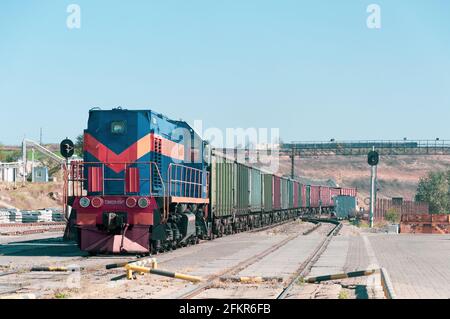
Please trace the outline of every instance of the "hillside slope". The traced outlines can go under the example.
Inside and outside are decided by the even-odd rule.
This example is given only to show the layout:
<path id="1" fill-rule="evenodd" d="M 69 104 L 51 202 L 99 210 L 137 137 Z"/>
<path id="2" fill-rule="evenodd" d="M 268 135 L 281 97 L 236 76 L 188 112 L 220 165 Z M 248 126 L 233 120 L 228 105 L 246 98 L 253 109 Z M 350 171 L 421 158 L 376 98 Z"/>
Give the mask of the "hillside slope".
<path id="1" fill-rule="evenodd" d="M 2 183 L 0 185 L 0 208 L 15 208 L 24 210 L 28 210 L 47 208 L 58 208 L 62 207 L 62 196 L 61 196 L 63 187 L 62 183 L 57 183 L 49 182 L 51 183 L 39 184 L 35 184 L 27 183 L 24 187 L 18 182 L 16 189 L 10 185 Z"/>
<path id="2" fill-rule="evenodd" d="M 406 199 L 413 199 L 415 195 L 418 183 L 420 178 L 426 176 L 428 172 L 433 171 L 450 169 L 450 156 L 381 156 L 378 168 L 378 196 L 387 198 L 396 197 L 402 197 Z M 332 179 L 341 186 L 357 187 L 361 198 L 369 197 L 370 181 L 370 168 L 367 163 L 365 156 L 331 156 L 329 157 L 315 157 L 295 159 L 295 171 L 297 175 L 303 178 L 325 181 Z M 290 174 L 291 164 L 289 157 L 282 157 L 280 160 L 280 168 L 279 172 L 283 174 Z"/>

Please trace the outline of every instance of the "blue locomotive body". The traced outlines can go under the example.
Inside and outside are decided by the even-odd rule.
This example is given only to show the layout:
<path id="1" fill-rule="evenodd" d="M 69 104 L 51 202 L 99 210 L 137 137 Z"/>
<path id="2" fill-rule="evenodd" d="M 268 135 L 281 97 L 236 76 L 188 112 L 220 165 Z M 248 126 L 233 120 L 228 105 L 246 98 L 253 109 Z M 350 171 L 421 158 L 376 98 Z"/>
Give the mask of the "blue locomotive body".
<path id="1" fill-rule="evenodd" d="M 157 250 L 168 238 L 171 245 L 198 239 L 197 235 L 206 233 L 207 206 L 209 201 L 207 164 L 204 160 L 206 145 L 200 137 L 186 122 L 172 120 L 158 113 L 148 110 L 126 110 L 122 109 L 104 110 L 93 109 L 89 113 L 88 127 L 84 132 L 84 161 L 72 165 L 72 180 L 80 190 L 72 199 L 72 205 L 76 212 L 76 224 L 80 231 L 80 245 L 83 250 L 94 252 L 146 252 L 150 250 L 152 241 Z"/>

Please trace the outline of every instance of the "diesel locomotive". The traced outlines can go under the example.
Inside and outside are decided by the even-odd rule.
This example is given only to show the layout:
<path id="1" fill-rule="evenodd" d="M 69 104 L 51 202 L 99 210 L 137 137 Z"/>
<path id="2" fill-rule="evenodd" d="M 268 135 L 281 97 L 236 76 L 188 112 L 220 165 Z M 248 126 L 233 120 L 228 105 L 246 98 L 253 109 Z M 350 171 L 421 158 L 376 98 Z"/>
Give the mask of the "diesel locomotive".
<path id="1" fill-rule="evenodd" d="M 356 196 L 356 189 L 308 185 L 304 185 L 294 180 L 265 172 L 257 168 L 224 157 L 211 151 L 209 145 L 185 122 L 172 119 L 150 110 L 127 110 L 119 108 L 110 110 L 92 109 L 89 113 L 88 125 L 84 132 L 83 161 L 70 161 L 65 172 L 65 200 L 71 211 L 67 231 L 77 241 L 81 249 L 90 253 L 156 253 L 196 243 L 201 239 L 217 237 L 283 221 L 307 213 L 333 210 L 335 196 Z"/>

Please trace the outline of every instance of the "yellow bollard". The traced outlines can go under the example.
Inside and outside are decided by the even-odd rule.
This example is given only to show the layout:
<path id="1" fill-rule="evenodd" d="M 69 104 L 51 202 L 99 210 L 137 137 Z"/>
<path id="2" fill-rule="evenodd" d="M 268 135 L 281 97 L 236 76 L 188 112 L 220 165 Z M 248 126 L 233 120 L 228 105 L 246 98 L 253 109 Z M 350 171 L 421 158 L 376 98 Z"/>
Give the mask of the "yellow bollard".
<path id="1" fill-rule="evenodd" d="M 124 267 L 127 271 L 127 278 L 130 279 L 129 273 L 135 271 L 133 272 L 148 273 L 167 277 L 180 279 L 193 282 L 199 282 L 203 280 L 200 277 L 183 274 L 166 271 L 162 270 L 149 268 L 147 267 L 139 266 L 131 264 L 128 264 Z"/>
<path id="2" fill-rule="evenodd" d="M 260 277 L 241 277 L 239 278 L 241 283 L 262 283 L 263 281 L 262 277 L 258 276 Z"/>

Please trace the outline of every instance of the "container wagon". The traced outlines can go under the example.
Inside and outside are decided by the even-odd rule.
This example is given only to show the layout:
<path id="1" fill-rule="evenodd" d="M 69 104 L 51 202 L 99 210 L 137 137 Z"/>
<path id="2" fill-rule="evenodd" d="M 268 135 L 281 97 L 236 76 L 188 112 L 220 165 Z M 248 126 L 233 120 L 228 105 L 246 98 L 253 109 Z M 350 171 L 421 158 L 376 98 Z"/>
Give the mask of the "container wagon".
<path id="1" fill-rule="evenodd" d="M 335 198 L 340 195 L 341 195 L 341 188 L 332 188 L 330 189 L 331 197 L 331 206 L 335 207 Z"/>
<path id="2" fill-rule="evenodd" d="M 282 207 L 282 203 L 281 196 L 282 198 L 281 183 L 281 177 L 274 175 L 273 178 L 273 193 L 272 208 L 275 210 L 280 210 Z"/>
<path id="3" fill-rule="evenodd" d="M 319 187 L 320 197 L 320 205 L 322 209 L 327 209 L 331 207 L 332 206 L 331 195 L 331 188 L 326 186 L 321 186 Z"/>
<path id="4" fill-rule="evenodd" d="M 286 178 L 281 178 L 281 208 L 284 209 L 288 209 L 289 207 L 289 180 L 285 179 Z"/>
<path id="5" fill-rule="evenodd" d="M 311 185 L 309 186 L 310 192 L 310 203 L 309 207 L 314 209 L 316 212 L 320 206 L 320 186 Z"/>

